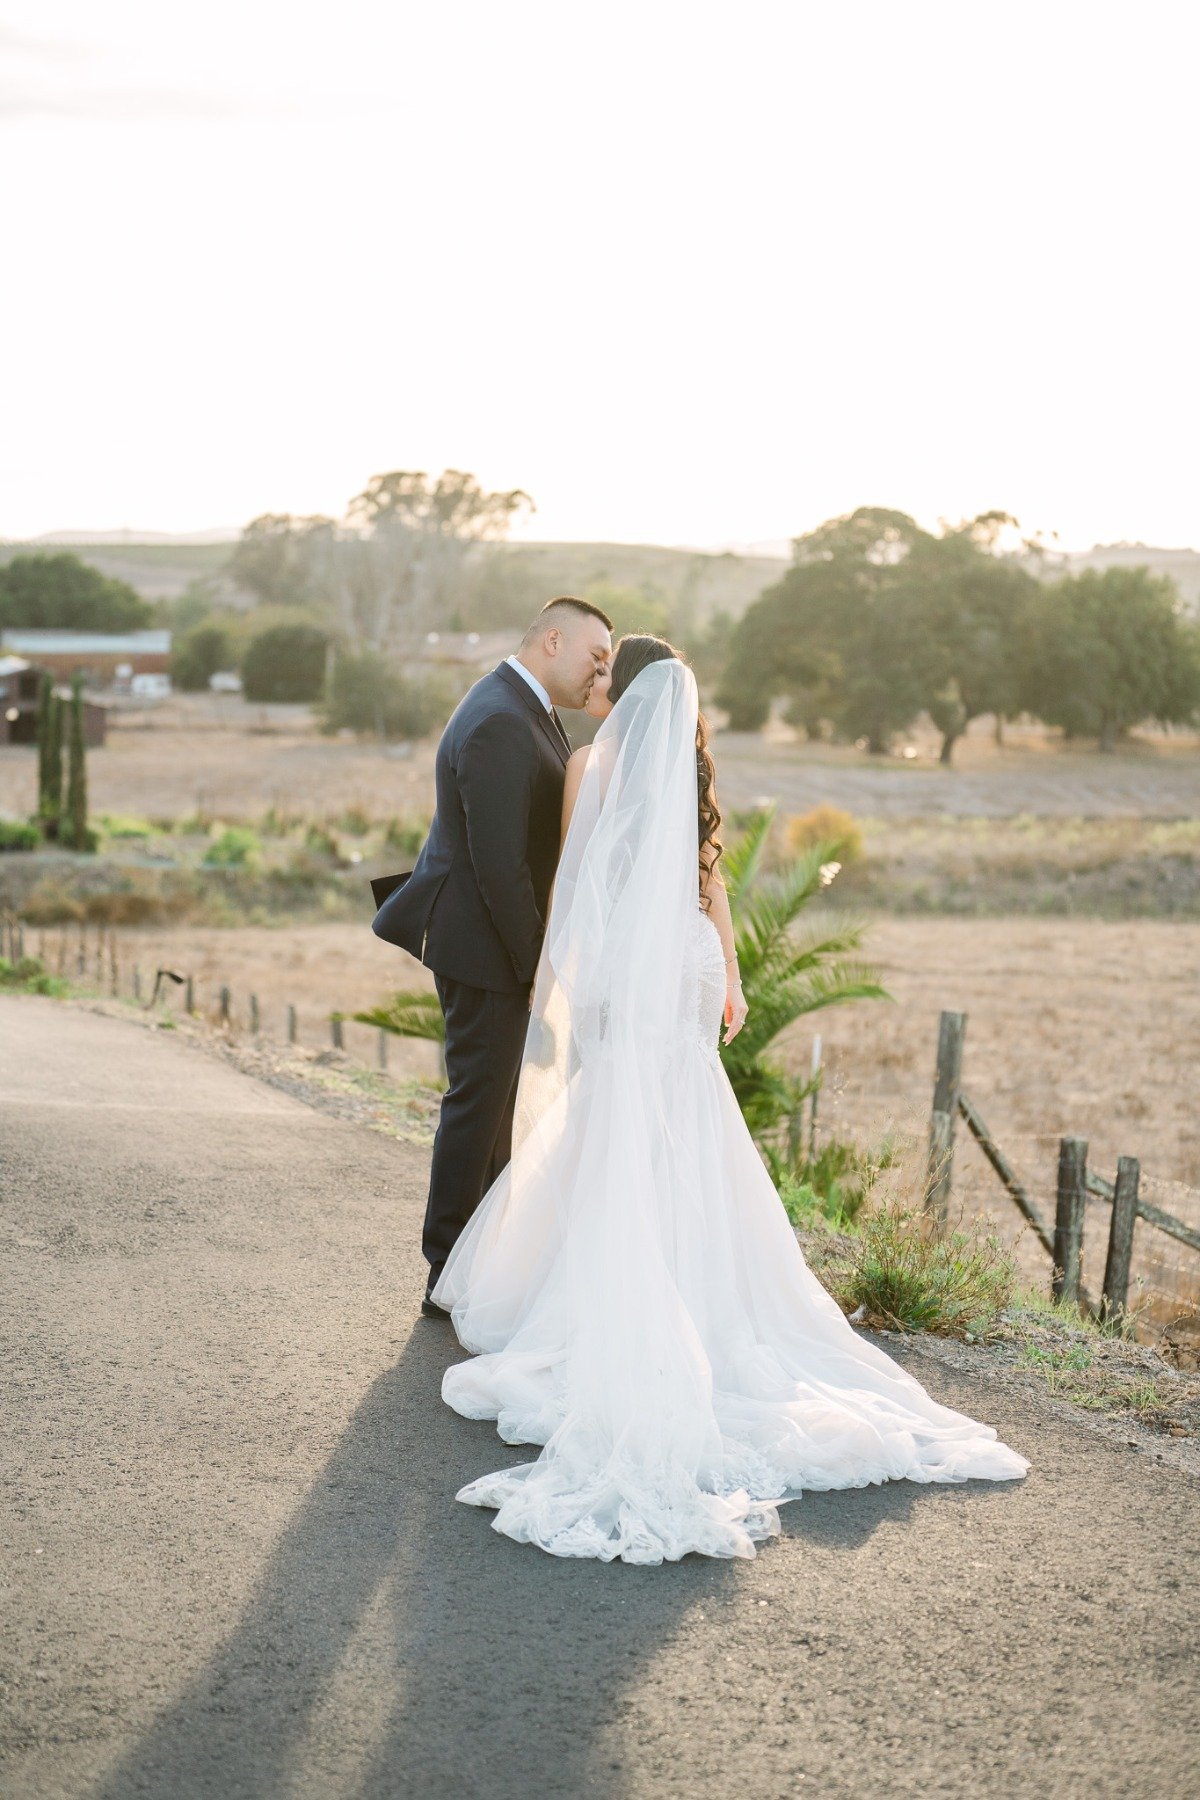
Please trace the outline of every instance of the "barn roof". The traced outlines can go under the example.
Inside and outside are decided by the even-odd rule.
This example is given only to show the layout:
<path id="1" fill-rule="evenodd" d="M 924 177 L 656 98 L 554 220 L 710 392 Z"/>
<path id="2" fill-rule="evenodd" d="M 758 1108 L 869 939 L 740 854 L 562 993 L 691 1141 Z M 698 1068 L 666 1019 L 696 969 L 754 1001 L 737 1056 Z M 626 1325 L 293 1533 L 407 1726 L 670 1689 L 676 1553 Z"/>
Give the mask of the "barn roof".
<path id="1" fill-rule="evenodd" d="M 134 654 L 166 654 L 170 652 L 172 635 L 169 630 L 149 629 L 120 633 L 85 632 L 60 629 L 18 629 L 0 631 L 0 646 L 10 651 L 35 656 L 51 653 L 80 654 L 95 653 L 129 655 Z"/>

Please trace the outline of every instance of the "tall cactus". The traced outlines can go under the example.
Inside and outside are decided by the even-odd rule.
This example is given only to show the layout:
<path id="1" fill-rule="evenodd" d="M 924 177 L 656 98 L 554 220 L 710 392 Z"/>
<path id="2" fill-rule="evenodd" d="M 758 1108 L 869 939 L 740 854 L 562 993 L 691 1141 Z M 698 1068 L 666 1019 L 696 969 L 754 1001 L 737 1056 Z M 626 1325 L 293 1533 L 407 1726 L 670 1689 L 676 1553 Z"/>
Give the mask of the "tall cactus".
<path id="1" fill-rule="evenodd" d="M 77 672 L 72 682 L 68 777 L 65 811 L 65 832 L 60 828 L 60 834 L 73 849 L 84 850 L 90 847 L 87 820 L 87 793 L 82 686 L 82 675 Z"/>
<path id="2" fill-rule="evenodd" d="M 44 744 L 45 770 L 42 806 L 43 810 L 43 832 L 48 839 L 58 838 L 60 829 L 62 806 L 62 772 L 63 702 L 50 685 L 47 708 Z"/>
<path id="3" fill-rule="evenodd" d="M 48 785 L 49 741 L 53 700 L 53 689 L 51 677 L 44 671 L 39 685 L 37 718 L 36 722 L 37 744 L 37 824 L 45 832 L 48 813 Z"/>

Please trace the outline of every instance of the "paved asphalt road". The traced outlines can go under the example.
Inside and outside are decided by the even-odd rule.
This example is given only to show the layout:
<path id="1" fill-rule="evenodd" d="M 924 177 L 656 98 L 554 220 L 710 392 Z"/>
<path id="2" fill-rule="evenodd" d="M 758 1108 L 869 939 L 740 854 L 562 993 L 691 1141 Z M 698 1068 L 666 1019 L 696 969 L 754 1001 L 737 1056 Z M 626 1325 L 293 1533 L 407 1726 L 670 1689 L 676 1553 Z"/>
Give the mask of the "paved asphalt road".
<path id="1" fill-rule="evenodd" d="M 1196 1694 L 1198 1485 L 1190 1476 L 906 1350 L 903 1357 L 943 1400 L 990 1421 L 1034 1463 L 1024 1484 L 923 1487 L 907 1483 L 802 1498 L 752 1564 L 698 1560 L 648 1570 L 555 1560 L 492 1532 L 488 1513 L 454 1504 L 459 1484 L 519 1452 L 439 1402 L 441 1370 L 458 1352 L 449 1325 L 418 1317 L 425 1154 L 310 1108 L 168 1034 L 39 998 L 0 998 L 0 1187 L 3 1191 L 5 1428 L 2 1778 L 4 1796 L 312 1797 L 455 1796 L 1179 1795 L 1200 1789 Z"/>

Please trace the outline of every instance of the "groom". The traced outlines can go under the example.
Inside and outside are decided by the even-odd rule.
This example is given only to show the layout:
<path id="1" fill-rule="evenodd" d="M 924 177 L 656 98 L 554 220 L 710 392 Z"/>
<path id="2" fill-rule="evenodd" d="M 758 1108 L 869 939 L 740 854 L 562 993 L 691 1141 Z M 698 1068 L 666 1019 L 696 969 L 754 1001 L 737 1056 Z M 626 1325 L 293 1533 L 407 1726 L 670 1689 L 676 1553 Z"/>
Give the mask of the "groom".
<path id="1" fill-rule="evenodd" d="M 385 899 L 372 920 L 375 934 L 417 956 L 432 971 L 445 1020 L 447 1085 L 435 1140 L 422 1248 L 430 1267 L 422 1313 L 442 1312 L 428 1297 L 458 1236 L 510 1156 L 516 1084 L 528 1024 L 530 991 L 538 963 L 552 879 L 558 862 L 564 771 L 571 747 L 555 708 L 583 709 L 597 672 L 611 656 L 611 620 L 587 600 L 565 596 L 550 600 L 526 632 L 517 651 L 471 687 L 445 726 L 437 751 L 435 814 L 415 867 Z"/>

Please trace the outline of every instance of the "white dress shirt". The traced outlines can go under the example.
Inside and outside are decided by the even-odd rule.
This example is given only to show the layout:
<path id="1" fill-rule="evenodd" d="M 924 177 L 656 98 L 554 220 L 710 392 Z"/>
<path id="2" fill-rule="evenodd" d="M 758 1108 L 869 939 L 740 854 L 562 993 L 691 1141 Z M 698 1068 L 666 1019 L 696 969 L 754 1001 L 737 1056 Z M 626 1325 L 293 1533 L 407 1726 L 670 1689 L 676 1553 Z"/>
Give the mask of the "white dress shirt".
<path id="1" fill-rule="evenodd" d="M 525 681 L 537 696 L 548 713 L 553 711 L 551 697 L 543 685 L 521 661 L 515 654 L 507 657 L 506 661 L 512 666 Z"/>

